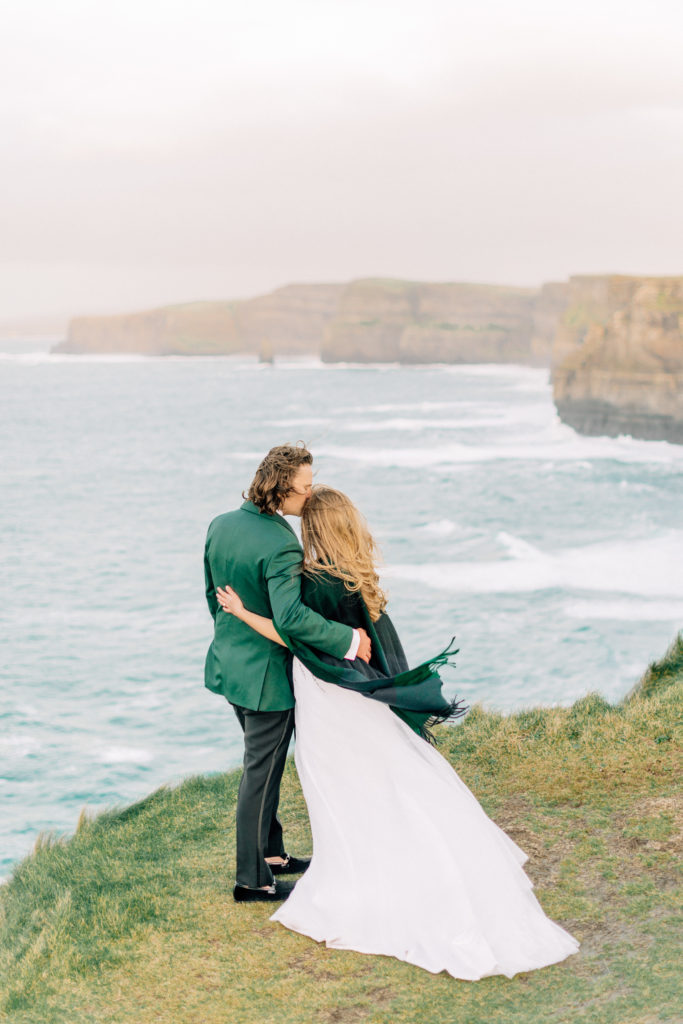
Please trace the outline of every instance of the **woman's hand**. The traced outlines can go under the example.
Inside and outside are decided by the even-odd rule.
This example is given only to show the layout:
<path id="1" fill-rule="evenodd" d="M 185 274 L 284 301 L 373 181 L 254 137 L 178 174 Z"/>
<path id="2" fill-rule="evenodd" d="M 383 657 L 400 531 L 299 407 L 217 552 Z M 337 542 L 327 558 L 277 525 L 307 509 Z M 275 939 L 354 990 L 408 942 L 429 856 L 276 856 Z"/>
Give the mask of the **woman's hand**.
<path id="1" fill-rule="evenodd" d="M 225 588 L 217 587 L 216 594 L 219 604 L 226 613 L 231 614 L 240 619 L 243 617 L 245 611 L 244 606 L 240 598 L 230 586 L 227 584 Z"/>

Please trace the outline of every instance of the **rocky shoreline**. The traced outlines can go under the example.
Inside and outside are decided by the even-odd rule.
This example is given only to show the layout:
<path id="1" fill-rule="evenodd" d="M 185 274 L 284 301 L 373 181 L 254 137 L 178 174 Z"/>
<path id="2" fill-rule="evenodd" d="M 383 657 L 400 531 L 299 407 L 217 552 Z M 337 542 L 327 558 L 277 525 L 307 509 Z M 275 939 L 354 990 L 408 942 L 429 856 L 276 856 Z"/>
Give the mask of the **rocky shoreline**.
<path id="1" fill-rule="evenodd" d="M 555 404 L 560 418 L 572 428 L 585 435 L 615 437 L 627 435 L 644 440 L 661 440 L 683 445 L 683 422 L 672 417 L 640 413 L 636 411 L 620 409 L 612 403 L 588 400 L 568 401 L 556 400 Z"/>
<path id="2" fill-rule="evenodd" d="M 214 355 L 254 353 L 266 362 L 282 354 L 318 353 L 324 362 L 475 363 L 509 363 L 550 367 L 555 405 L 561 418 L 580 433 L 599 435 L 629 434 L 638 438 L 683 443 L 683 277 L 649 277 L 608 275 L 574 275 L 566 282 L 550 282 L 537 289 L 457 282 L 435 283 L 376 278 L 355 280 L 345 284 L 292 284 L 253 299 L 218 302 L 199 302 L 116 316 L 75 318 L 70 322 L 66 339 L 53 350 L 65 353 L 140 353 L 150 355 Z"/>
<path id="3" fill-rule="evenodd" d="M 562 419 L 583 434 L 615 436 L 626 433 L 638 438 L 683 443 L 683 278 L 631 278 L 607 276 L 600 278 L 578 278 L 570 280 L 570 303 L 562 317 L 553 348 L 552 380 L 554 401 Z"/>

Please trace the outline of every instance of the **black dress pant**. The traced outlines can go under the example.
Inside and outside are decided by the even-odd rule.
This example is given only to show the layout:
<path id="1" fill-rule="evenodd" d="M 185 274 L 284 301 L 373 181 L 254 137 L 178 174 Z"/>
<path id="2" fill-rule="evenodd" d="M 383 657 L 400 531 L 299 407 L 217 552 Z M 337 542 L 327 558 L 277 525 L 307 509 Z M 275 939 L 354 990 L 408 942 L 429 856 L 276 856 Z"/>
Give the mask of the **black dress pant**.
<path id="1" fill-rule="evenodd" d="M 253 888 L 271 884 L 274 876 L 264 858 L 281 856 L 285 853 L 280 822 L 277 814 L 281 780 L 294 724 L 294 710 L 267 712 L 254 710 L 232 705 L 244 733 L 245 746 L 243 771 L 238 794 L 236 820 L 236 883 Z"/>

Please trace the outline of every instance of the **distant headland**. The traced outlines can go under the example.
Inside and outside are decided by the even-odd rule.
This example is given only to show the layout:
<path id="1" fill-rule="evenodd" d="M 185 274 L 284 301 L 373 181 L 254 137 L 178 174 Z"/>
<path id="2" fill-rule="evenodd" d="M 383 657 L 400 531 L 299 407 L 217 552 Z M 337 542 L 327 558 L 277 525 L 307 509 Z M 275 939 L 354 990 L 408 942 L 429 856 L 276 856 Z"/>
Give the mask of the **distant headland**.
<path id="1" fill-rule="evenodd" d="M 52 350 L 65 353 L 137 353 L 151 355 L 217 355 L 251 353 L 268 362 L 278 355 L 314 353 L 327 362 L 468 363 L 514 363 L 550 368 L 555 403 L 562 419 L 582 433 L 615 436 L 624 432 L 635 437 L 683 443 L 683 278 L 606 275 L 574 275 L 565 282 L 549 282 L 536 289 L 467 283 L 435 283 L 376 278 L 340 284 L 290 284 L 265 295 L 246 300 L 194 302 L 130 314 L 78 317 L 70 321 L 66 338 Z"/>

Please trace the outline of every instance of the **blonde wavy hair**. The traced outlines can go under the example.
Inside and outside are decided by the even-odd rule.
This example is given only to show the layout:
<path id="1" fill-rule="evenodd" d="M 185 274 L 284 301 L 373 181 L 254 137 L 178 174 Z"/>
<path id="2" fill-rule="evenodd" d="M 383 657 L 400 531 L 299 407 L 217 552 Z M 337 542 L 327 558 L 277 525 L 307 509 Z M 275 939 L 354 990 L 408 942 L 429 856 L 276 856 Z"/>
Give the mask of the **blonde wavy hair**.
<path id="1" fill-rule="evenodd" d="M 304 506 L 302 514 L 302 538 L 304 554 L 304 572 L 313 577 L 326 573 L 343 581 L 348 592 L 360 594 L 373 621 L 377 620 L 386 607 L 386 596 L 381 588 L 375 565 L 378 549 L 363 517 L 348 497 L 338 490 L 318 484 Z"/>

